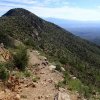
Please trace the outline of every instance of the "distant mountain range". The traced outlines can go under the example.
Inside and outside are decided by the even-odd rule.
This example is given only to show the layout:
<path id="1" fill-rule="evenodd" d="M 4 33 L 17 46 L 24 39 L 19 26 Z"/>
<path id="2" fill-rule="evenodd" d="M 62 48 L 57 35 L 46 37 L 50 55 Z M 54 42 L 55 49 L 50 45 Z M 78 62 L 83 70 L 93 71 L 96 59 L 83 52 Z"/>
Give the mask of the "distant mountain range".
<path id="1" fill-rule="evenodd" d="M 53 18 L 45 18 L 46 20 L 54 23 L 69 31 L 74 34 L 81 37 L 82 38 L 89 40 L 99 45 L 100 45 L 100 21 L 82 21 L 68 20 Z"/>

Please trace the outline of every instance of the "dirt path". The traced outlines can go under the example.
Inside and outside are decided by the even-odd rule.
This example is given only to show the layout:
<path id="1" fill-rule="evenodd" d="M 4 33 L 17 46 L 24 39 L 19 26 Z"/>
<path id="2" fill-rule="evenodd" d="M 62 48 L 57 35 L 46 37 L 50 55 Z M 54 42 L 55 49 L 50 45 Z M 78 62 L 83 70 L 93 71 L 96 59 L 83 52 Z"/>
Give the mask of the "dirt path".
<path id="1" fill-rule="evenodd" d="M 79 100 L 76 98 L 78 97 L 73 94 L 70 95 L 70 94 L 67 90 L 63 89 L 60 90 L 56 89 L 55 84 L 56 84 L 60 81 L 63 80 L 62 74 L 56 71 L 52 70 L 51 71 L 50 64 L 44 64 L 45 60 L 44 58 L 46 58 L 41 56 L 40 56 L 38 52 L 37 51 L 29 50 L 28 49 L 29 59 L 29 65 L 28 69 L 31 73 L 31 77 L 23 77 L 25 78 L 21 79 L 20 84 L 16 93 L 16 90 L 15 92 L 11 92 L 10 90 L 5 91 L 7 92 L 1 91 L 0 92 L 0 96 L 6 97 L 7 95 L 7 98 L 5 99 L 0 99 L 0 100 Z M 17 96 L 17 98 L 15 99 L 14 98 Z M 59 99 L 57 98 L 54 97 L 59 97 Z M 60 94 L 59 95 L 59 96 L 56 95 Z M 34 79 L 35 77 L 35 81 Z"/>
<path id="2" fill-rule="evenodd" d="M 55 84 L 62 80 L 63 79 L 60 74 L 57 74 L 57 72 L 54 72 L 49 69 L 49 66 L 46 66 L 42 64 L 43 60 L 40 60 L 39 57 L 36 52 L 31 52 L 30 55 L 30 61 L 32 65 L 33 63 L 33 65 L 37 63 L 38 65 L 39 63 L 39 65 L 36 71 L 37 76 L 40 78 L 36 84 L 35 82 L 36 87 L 34 88 L 29 88 L 31 87 L 25 88 L 23 89 L 21 95 L 25 95 L 27 96 L 27 100 L 54 100 L 55 95 L 59 92 L 57 91 L 59 90 L 55 89 Z M 34 69 L 33 72 L 34 74 Z"/>

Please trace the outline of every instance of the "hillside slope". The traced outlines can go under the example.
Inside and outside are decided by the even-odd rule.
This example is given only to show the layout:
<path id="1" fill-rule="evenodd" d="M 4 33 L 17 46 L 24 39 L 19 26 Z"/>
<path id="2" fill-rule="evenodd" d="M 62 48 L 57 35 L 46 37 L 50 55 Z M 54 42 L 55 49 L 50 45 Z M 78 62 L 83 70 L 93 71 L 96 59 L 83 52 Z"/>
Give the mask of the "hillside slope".
<path id="1" fill-rule="evenodd" d="M 16 39 L 21 41 L 26 44 L 26 45 L 31 46 L 35 49 L 37 49 L 45 53 L 47 57 L 53 61 L 58 62 L 60 62 L 65 67 L 67 71 L 79 78 L 84 83 L 94 88 L 95 87 L 100 87 L 100 77 L 99 79 L 100 73 L 100 47 L 94 44 L 75 36 L 69 32 L 52 23 L 46 21 L 42 19 L 28 11 L 24 9 L 20 8 L 15 8 L 17 9 L 12 9 L 5 14 L 0 18 L 0 42 L 2 42 L 8 47 L 12 47 L 13 45 L 13 39 Z"/>
<path id="2" fill-rule="evenodd" d="M 61 73 L 54 69 L 49 66 L 53 66 L 49 61 L 47 65 L 46 64 L 45 66 L 43 62 L 47 63 L 46 62 L 44 58 L 46 58 L 45 57 L 41 55 L 38 51 L 30 49 L 28 49 L 27 52 L 29 56 L 29 66 L 27 68 L 27 72 L 31 73 L 29 77 L 28 74 L 26 74 L 17 70 L 13 70 L 11 73 L 10 77 L 13 77 L 14 79 L 12 80 L 16 80 L 16 77 L 18 77 L 17 80 L 19 83 L 19 85 L 15 83 L 12 82 L 10 85 L 12 86 L 9 89 L 8 87 L 3 85 L 1 81 L 0 86 L 0 99 L 3 100 L 80 100 L 79 97 L 83 100 L 84 100 L 83 96 L 82 99 L 78 93 L 73 92 L 69 90 L 68 91 L 68 87 L 66 88 L 58 87 L 57 89 L 56 84 L 57 84 L 63 80 L 64 80 L 63 77 L 62 73 Z M 8 82 L 12 81 L 11 78 L 9 78 Z M 15 86 L 14 90 L 12 90 L 13 86 L 14 84 Z M 25 76 L 26 75 L 28 76 Z"/>

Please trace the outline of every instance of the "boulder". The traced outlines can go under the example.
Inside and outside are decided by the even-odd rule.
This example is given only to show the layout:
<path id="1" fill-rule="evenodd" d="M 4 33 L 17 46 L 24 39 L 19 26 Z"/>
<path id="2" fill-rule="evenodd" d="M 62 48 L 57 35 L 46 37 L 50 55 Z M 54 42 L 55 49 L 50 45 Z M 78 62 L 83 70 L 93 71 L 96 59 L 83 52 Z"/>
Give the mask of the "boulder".
<path id="1" fill-rule="evenodd" d="M 59 92 L 55 97 L 54 100 L 71 100 L 69 95 L 67 93 L 63 92 Z"/>
<path id="2" fill-rule="evenodd" d="M 50 65 L 49 68 L 51 71 L 56 69 L 56 66 L 52 65 Z"/>
<path id="3" fill-rule="evenodd" d="M 39 56 L 39 59 L 42 60 L 47 61 L 47 58 L 44 56 Z"/>
<path id="4" fill-rule="evenodd" d="M 14 99 L 16 100 L 20 100 L 21 99 L 19 94 L 16 94 Z"/>
<path id="5" fill-rule="evenodd" d="M 62 71 L 66 71 L 65 70 L 62 66 L 61 69 Z"/>

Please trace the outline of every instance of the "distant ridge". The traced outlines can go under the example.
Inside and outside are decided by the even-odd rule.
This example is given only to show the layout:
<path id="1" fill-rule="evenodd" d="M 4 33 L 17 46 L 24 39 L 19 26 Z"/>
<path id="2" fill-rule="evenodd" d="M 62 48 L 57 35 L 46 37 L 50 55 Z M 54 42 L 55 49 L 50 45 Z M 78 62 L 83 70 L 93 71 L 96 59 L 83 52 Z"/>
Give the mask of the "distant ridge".
<path id="1" fill-rule="evenodd" d="M 94 43 L 95 43 L 100 46 L 100 37 L 99 39 L 100 35 L 99 32 L 100 34 L 100 21 L 84 21 L 72 20 L 68 20 L 56 18 L 43 18 L 46 19 L 48 21 L 52 22 L 56 24 L 69 31 L 75 35 L 79 36 L 80 37 L 90 41 Z"/>

